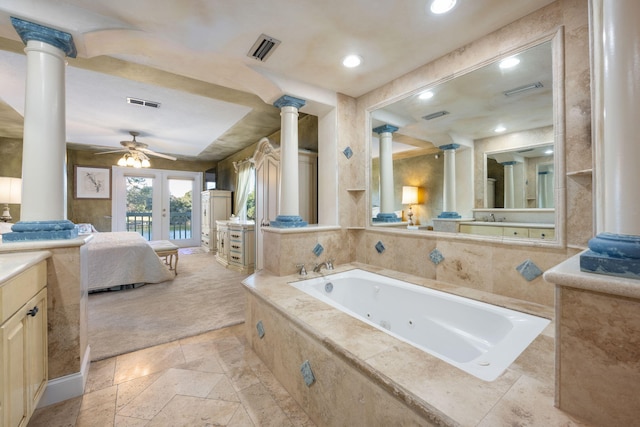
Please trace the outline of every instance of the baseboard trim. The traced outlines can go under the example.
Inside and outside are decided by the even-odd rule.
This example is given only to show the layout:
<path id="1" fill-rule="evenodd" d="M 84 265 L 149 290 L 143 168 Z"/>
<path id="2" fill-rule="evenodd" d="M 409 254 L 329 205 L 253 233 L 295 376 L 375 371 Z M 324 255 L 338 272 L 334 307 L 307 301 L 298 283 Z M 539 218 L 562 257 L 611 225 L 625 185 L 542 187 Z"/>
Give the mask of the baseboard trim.
<path id="1" fill-rule="evenodd" d="M 50 380 L 37 406 L 39 408 L 47 406 L 73 398 L 83 396 L 89 369 L 90 361 L 90 346 L 87 346 L 81 366 L 81 371 L 61 377 Z"/>

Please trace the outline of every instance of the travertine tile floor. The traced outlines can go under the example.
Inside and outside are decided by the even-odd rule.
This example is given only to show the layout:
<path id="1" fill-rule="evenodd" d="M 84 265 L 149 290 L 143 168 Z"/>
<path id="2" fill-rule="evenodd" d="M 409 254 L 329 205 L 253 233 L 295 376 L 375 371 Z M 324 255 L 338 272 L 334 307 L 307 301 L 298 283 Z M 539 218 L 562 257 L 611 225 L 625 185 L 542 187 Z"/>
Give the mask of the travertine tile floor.
<path id="1" fill-rule="evenodd" d="M 84 396 L 36 410 L 27 427 L 86 426 L 147 426 L 311 426 L 315 425 L 275 378 L 248 345 L 243 336 L 243 324 L 91 363 Z"/>

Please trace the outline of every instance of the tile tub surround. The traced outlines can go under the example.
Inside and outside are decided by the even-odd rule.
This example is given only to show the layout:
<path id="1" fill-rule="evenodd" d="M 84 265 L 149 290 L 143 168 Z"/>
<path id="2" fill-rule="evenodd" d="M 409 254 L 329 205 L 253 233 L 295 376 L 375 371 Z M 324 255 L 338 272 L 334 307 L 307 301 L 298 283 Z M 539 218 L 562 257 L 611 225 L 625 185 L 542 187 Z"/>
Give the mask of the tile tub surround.
<path id="1" fill-rule="evenodd" d="M 551 324 L 496 381 L 490 382 L 480 380 L 317 300 L 290 286 L 288 282 L 300 280 L 298 275 L 278 277 L 262 271 L 244 280 L 248 300 L 245 326 L 248 340 L 256 353 L 313 420 L 320 425 L 358 424 L 372 417 L 371 425 L 380 425 L 379 416 L 390 424 L 486 426 L 515 424 L 538 425 L 586 425 L 579 420 L 554 407 L 554 328 Z M 336 266 L 335 272 L 357 268 L 548 318 L 552 318 L 552 308 L 396 272 L 359 263 Z M 307 388 L 299 369 L 304 360 L 309 360 L 316 382 Z M 259 339 L 255 325 L 261 320 L 265 331 L 264 338 Z M 320 275 L 310 272 L 307 279 Z"/>
<path id="2" fill-rule="evenodd" d="M 578 414 L 595 425 L 637 425 L 640 415 L 640 280 L 580 272 L 579 254 L 545 273 L 545 279 L 556 284 L 557 292 L 556 307 L 558 347 L 556 385 L 558 406 L 568 412 Z"/>

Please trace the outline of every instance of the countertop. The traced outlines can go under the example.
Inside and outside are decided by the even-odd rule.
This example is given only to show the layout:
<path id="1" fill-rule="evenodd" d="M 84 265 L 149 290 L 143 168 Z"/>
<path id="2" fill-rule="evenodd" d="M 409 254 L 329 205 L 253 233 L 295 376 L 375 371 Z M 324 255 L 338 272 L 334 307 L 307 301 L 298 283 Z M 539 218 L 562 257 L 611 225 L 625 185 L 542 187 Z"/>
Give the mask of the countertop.
<path id="1" fill-rule="evenodd" d="M 16 276 L 30 267 L 48 258 L 52 255 L 50 251 L 35 251 L 31 252 L 24 252 L 1 254 L 0 257 L 0 287 L 10 279 Z"/>
<path id="2" fill-rule="evenodd" d="M 553 228 L 556 226 L 551 223 L 532 223 L 518 222 L 482 221 L 464 221 L 459 224 L 471 225 L 494 226 L 511 227 L 534 228 Z"/>

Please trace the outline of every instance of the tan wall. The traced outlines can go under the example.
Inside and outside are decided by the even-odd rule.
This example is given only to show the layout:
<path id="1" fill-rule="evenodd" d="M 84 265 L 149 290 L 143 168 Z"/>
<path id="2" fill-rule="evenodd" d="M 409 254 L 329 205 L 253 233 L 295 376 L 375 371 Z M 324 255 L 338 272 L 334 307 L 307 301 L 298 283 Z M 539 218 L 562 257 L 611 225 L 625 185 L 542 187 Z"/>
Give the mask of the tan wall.
<path id="1" fill-rule="evenodd" d="M 102 232 L 111 231 L 111 200 L 92 200 L 74 199 L 74 165 L 110 167 L 116 164 L 121 155 L 116 153 L 112 154 L 98 155 L 88 151 L 67 149 L 67 204 L 68 208 L 67 218 L 74 223 L 91 223 L 97 230 Z M 200 172 L 204 173 L 207 169 L 215 166 L 215 162 L 174 161 L 152 157 L 151 161 L 153 169 L 178 170 Z"/>
<path id="2" fill-rule="evenodd" d="M 22 140 L 18 139 L 0 138 L 0 157 L 3 161 L 0 161 L 0 177 L 7 177 L 20 178 L 22 175 Z M 20 220 L 20 204 L 11 204 L 9 205 L 11 216 L 14 223 Z"/>
<path id="3" fill-rule="evenodd" d="M 406 214 L 409 206 L 402 204 L 402 186 L 419 186 L 419 203 L 412 206 L 413 220 L 417 225 L 432 224 L 432 219 L 442 212 L 443 198 L 444 160 L 442 155 L 437 160 L 433 154 L 425 155 L 393 160 L 394 194 L 395 198 L 394 205 L 395 211 L 403 210 L 403 219 L 407 221 Z M 372 159 L 370 187 L 371 201 L 373 206 L 380 206 L 379 171 L 379 158 Z"/>

